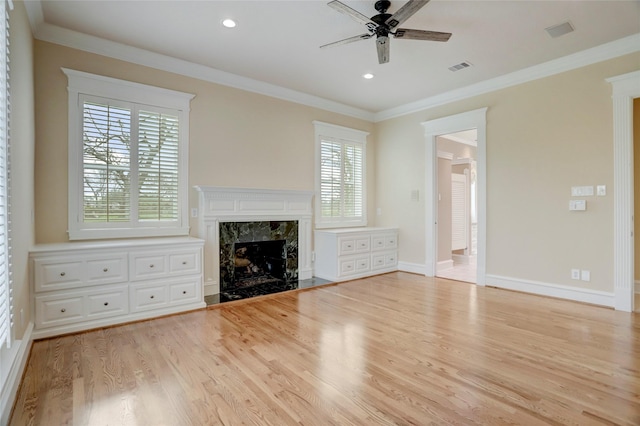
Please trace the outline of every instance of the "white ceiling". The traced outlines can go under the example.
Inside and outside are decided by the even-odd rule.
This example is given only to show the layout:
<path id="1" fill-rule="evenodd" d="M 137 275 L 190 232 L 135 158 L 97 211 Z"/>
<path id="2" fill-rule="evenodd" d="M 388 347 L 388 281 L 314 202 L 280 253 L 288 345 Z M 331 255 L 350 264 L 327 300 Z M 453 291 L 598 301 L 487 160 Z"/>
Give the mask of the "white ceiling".
<path id="1" fill-rule="evenodd" d="M 35 37 L 105 54 L 125 45 L 143 50 L 148 63 L 167 69 L 178 67 L 161 65 L 163 56 L 180 59 L 181 69 L 186 65 L 198 70 L 223 71 L 222 76 L 238 76 L 231 85 L 264 92 L 278 88 L 289 89 L 289 94 L 305 94 L 370 113 L 380 113 L 528 68 L 621 39 L 630 37 L 635 42 L 640 31 L 640 1 L 519 1 L 482 1 L 433 0 L 405 22 L 402 27 L 454 33 L 448 43 L 411 40 L 391 39 L 390 63 L 378 65 L 374 38 L 327 49 L 319 49 L 320 45 L 365 33 L 364 26 L 327 6 L 327 1 L 304 0 L 292 1 L 161 1 L 93 0 L 87 1 L 27 0 L 27 9 Z M 545 32 L 545 28 L 568 21 L 575 27 L 575 32 L 553 39 Z M 367 16 L 375 16 L 374 1 L 343 0 L 346 4 Z M 463 61 L 469 61 L 474 66 L 452 73 L 448 68 Z M 237 20 L 237 27 L 229 30 L 220 24 L 225 17 Z M 391 2 L 390 13 L 395 12 L 405 1 Z M 366 80 L 361 77 L 366 72 L 374 73 L 375 79 Z"/>

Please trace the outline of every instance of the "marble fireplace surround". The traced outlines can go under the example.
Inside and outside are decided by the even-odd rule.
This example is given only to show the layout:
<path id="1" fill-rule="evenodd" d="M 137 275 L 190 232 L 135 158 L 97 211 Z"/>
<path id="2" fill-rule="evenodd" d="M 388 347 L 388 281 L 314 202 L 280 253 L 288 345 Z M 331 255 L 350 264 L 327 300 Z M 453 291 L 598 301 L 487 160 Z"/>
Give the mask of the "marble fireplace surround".
<path id="1" fill-rule="evenodd" d="M 220 265 L 219 224 L 223 222 L 294 221 L 298 221 L 298 276 L 300 280 L 312 278 L 311 246 L 312 226 L 312 205 L 313 191 L 259 189 L 201 186 L 195 186 L 199 196 L 198 218 L 198 236 L 205 240 L 204 251 L 204 295 L 211 295 L 220 293 Z"/>

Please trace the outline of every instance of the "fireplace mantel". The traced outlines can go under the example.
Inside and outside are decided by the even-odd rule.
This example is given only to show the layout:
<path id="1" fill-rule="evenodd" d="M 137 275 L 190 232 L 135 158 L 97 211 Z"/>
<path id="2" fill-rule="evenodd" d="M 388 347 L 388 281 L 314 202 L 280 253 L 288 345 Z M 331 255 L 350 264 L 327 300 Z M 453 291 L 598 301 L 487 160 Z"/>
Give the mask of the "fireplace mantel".
<path id="1" fill-rule="evenodd" d="M 279 221 L 294 220 L 298 221 L 298 258 L 299 280 L 312 278 L 311 248 L 312 222 L 312 205 L 313 191 L 260 189 L 200 186 L 194 186 L 199 194 L 199 207 L 198 211 L 199 223 L 198 236 L 205 240 L 204 255 L 205 295 L 216 294 L 220 292 L 219 270 L 219 222 Z"/>

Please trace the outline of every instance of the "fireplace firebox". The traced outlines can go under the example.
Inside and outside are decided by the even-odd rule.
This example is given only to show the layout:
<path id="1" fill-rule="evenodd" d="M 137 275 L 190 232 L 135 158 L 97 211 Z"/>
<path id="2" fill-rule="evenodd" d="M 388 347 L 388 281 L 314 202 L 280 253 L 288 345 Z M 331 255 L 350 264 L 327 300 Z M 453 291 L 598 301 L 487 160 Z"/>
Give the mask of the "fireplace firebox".
<path id="1" fill-rule="evenodd" d="M 234 272 L 233 283 L 236 288 L 244 288 L 264 284 L 282 283 L 286 282 L 286 253 L 285 240 L 274 240 L 270 241 L 248 242 L 234 244 Z"/>
<path id="2" fill-rule="evenodd" d="M 298 221 L 259 221 L 257 222 L 223 222 L 219 223 L 220 247 L 220 297 L 221 301 L 233 300 L 278 292 L 297 288 L 298 282 Z"/>

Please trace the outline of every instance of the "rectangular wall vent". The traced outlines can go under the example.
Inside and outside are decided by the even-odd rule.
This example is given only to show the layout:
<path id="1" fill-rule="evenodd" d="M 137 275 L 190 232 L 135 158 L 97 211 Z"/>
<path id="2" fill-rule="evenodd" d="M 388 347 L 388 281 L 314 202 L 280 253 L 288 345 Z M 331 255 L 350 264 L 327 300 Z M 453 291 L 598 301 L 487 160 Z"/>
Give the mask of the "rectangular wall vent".
<path id="1" fill-rule="evenodd" d="M 568 21 L 563 23 L 549 27 L 545 29 L 548 34 L 553 38 L 556 38 L 574 31 L 573 25 Z"/>
<path id="2" fill-rule="evenodd" d="M 465 61 L 458 64 L 452 66 L 448 68 L 449 70 L 453 72 L 473 66 L 472 65 L 470 62 L 466 61 Z"/>

